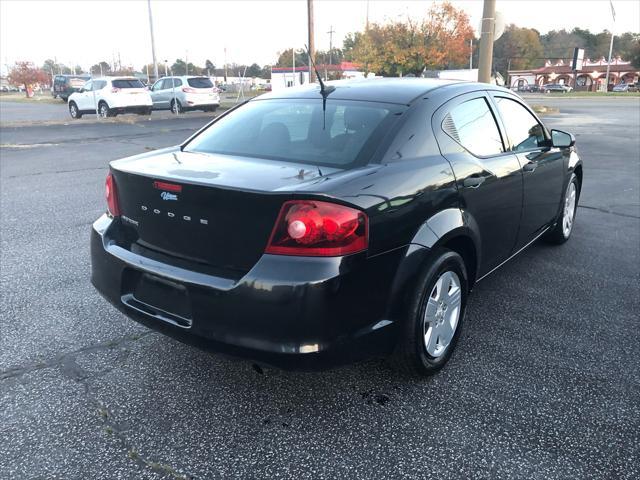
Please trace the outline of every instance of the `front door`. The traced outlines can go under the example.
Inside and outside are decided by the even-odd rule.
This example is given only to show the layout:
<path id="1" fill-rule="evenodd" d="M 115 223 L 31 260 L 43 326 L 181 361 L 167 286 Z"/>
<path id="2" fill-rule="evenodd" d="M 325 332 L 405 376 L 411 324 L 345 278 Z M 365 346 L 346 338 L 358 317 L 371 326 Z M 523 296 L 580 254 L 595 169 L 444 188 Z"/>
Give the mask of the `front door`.
<path id="1" fill-rule="evenodd" d="M 150 92 L 153 104 L 153 109 L 165 109 L 169 108 L 169 97 L 167 91 L 165 87 L 170 85 L 170 80 L 166 79 L 158 79 L 152 87 Z"/>
<path id="2" fill-rule="evenodd" d="M 77 93 L 75 97 L 77 105 L 79 110 L 84 111 L 89 110 L 93 108 L 92 102 L 89 100 L 92 99 L 92 81 L 90 80 L 85 83 L 82 88 L 82 93 Z"/>
<path id="3" fill-rule="evenodd" d="M 541 234 L 557 217 L 563 195 L 564 169 L 564 158 L 561 150 L 551 147 L 550 137 L 544 127 L 533 114 L 515 97 L 494 93 L 493 98 L 505 129 L 510 150 L 517 156 L 522 169 L 524 186 L 522 218 L 516 248 L 521 248 Z"/>
<path id="4" fill-rule="evenodd" d="M 441 107 L 433 117 L 432 126 L 442 153 L 452 166 L 461 200 L 461 208 L 467 215 L 468 222 L 476 225 L 481 237 L 479 277 L 487 273 L 509 257 L 516 242 L 522 206 L 522 175 L 520 165 L 515 155 L 507 150 L 497 123 L 490 106 L 490 100 L 485 92 L 476 92 L 457 97 Z"/>

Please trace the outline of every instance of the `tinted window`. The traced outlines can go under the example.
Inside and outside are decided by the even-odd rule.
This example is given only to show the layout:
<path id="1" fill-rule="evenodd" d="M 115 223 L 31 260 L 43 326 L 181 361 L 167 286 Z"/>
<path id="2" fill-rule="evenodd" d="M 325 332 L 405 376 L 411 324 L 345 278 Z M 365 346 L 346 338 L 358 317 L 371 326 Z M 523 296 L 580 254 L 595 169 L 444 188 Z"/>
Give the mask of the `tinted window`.
<path id="1" fill-rule="evenodd" d="M 144 88 L 144 86 L 140 80 L 136 79 L 119 79 L 114 81 L 113 79 L 112 84 L 114 88 L 119 88 L 123 89 L 130 88 Z"/>
<path id="2" fill-rule="evenodd" d="M 329 97 L 323 116 L 322 99 L 252 101 L 216 122 L 190 142 L 186 149 L 192 151 L 255 157 L 345 168 L 368 161 L 375 152 L 386 132 L 402 112 L 404 107 L 369 102 L 333 101 Z"/>
<path id="3" fill-rule="evenodd" d="M 96 90 L 100 90 L 106 86 L 106 81 L 104 80 L 94 80 L 93 83 L 93 90 L 98 91 Z"/>
<path id="4" fill-rule="evenodd" d="M 191 78 L 187 80 L 187 81 L 189 85 L 190 86 L 194 88 L 210 88 L 214 87 L 210 79 L 205 77 L 202 77 L 198 78 Z"/>
<path id="5" fill-rule="evenodd" d="M 496 97 L 496 103 L 512 146 L 512 151 L 521 151 L 538 148 L 545 145 L 545 136 L 543 127 L 537 120 L 524 106 L 513 100 L 502 97 Z"/>
<path id="6" fill-rule="evenodd" d="M 489 156 L 502 153 L 504 149 L 500 134 L 494 118 L 485 98 L 477 98 L 463 103 L 452 108 L 445 118 L 443 125 L 443 130 L 467 150 L 477 156 Z"/>

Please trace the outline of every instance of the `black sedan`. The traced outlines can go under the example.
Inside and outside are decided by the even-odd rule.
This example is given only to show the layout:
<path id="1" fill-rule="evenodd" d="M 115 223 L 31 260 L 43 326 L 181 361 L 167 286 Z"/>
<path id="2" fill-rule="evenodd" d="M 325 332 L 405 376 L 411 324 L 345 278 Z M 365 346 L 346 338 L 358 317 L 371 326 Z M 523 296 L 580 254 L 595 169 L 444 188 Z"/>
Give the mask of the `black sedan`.
<path id="1" fill-rule="evenodd" d="M 224 113 L 181 145 L 112 162 L 106 182 L 107 213 L 94 223 L 91 236 L 92 282 L 99 292 L 128 317 L 189 344 L 283 368 L 318 369 L 375 356 L 389 356 L 399 367 L 422 376 L 439 370 L 451 356 L 462 328 L 468 295 L 474 285 L 540 237 L 560 245 L 570 237 L 584 173 L 571 134 L 547 128 L 516 94 L 494 85 L 415 79 L 379 79 L 286 89 L 265 94 Z"/>

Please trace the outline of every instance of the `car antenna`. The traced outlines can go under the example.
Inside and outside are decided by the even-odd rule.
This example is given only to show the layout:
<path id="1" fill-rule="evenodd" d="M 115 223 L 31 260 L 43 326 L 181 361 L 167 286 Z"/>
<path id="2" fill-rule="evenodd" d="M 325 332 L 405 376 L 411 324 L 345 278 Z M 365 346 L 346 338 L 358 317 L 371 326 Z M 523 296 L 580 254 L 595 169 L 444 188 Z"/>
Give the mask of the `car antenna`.
<path id="1" fill-rule="evenodd" d="M 309 60 L 310 61 L 320 85 L 320 92 L 322 96 L 323 102 L 323 130 L 325 130 L 326 124 L 326 101 L 329 94 L 335 90 L 335 86 L 326 86 L 323 81 L 317 69 L 307 45 L 305 45 Z M 295 51 L 293 53 L 295 56 Z"/>

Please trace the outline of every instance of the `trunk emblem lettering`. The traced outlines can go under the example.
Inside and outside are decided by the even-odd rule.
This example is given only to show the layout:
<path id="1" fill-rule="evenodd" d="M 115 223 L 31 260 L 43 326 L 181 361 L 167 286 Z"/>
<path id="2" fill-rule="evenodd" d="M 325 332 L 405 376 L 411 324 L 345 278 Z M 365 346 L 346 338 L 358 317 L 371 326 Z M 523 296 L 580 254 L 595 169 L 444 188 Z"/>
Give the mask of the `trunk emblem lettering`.
<path id="1" fill-rule="evenodd" d="M 141 207 L 142 211 L 147 211 L 148 209 L 149 208 L 143 205 Z"/>
<path id="2" fill-rule="evenodd" d="M 162 191 L 160 195 L 163 200 L 170 200 L 177 201 L 178 199 L 177 195 L 176 194 L 165 191 Z"/>
<path id="3" fill-rule="evenodd" d="M 185 216 L 187 215 L 183 216 L 183 220 L 187 221 L 191 221 L 191 217 L 189 216 Z"/>
<path id="4" fill-rule="evenodd" d="M 200 219 L 200 223 L 206 225 L 208 224 L 208 220 L 206 219 Z"/>
<path id="5" fill-rule="evenodd" d="M 173 212 L 167 212 L 168 217 L 172 218 L 176 216 L 175 215 Z"/>
<path id="6" fill-rule="evenodd" d="M 160 214 L 160 210 L 158 209 L 154 209 L 154 213 L 156 214 Z"/>

